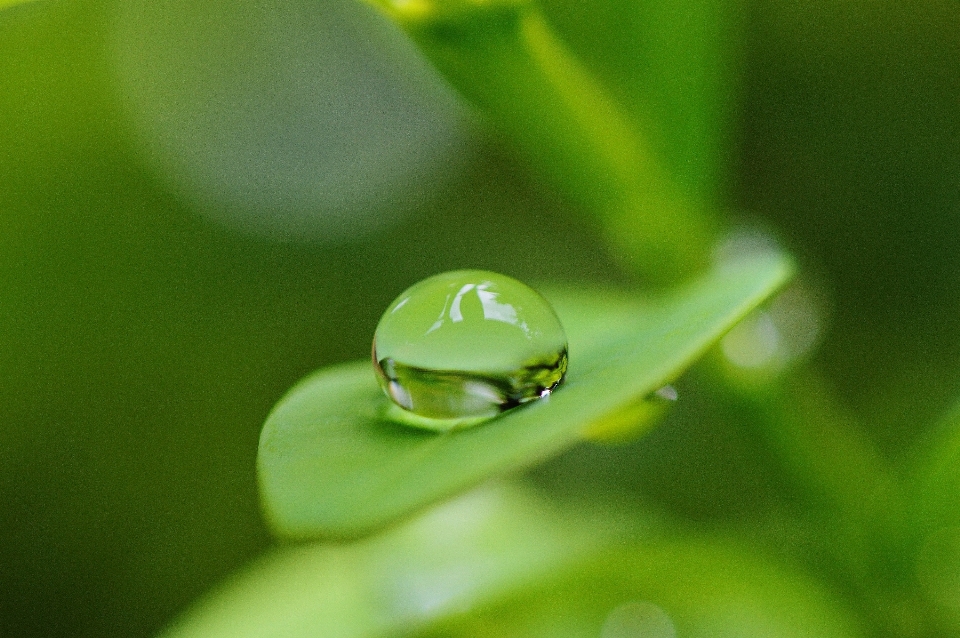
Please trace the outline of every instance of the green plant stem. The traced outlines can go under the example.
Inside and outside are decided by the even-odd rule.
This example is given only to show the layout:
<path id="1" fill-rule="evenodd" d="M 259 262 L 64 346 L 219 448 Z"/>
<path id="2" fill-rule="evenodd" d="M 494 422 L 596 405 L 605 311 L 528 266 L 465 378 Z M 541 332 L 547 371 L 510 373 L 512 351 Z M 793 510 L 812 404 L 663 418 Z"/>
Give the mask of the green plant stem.
<path id="1" fill-rule="evenodd" d="M 911 592 L 912 566 L 908 559 L 907 505 L 902 482 L 889 462 L 880 455 L 854 418 L 843 409 L 824 380 L 810 370 L 801 370 L 787 377 L 753 390 L 740 389 L 739 397 L 756 416 L 755 427 L 802 495 L 805 507 L 814 518 L 816 542 L 820 556 L 813 559 L 858 600 L 882 635 L 928 636 L 937 622 L 928 606 Z"/>
<path id="2" fill-rule="evenodd" d="M 910 516 L 911 531 L 915 543 L 919 544 L 928 534 L 941 528 L 960 524 L 960 429 L 960 402 L 950 408 L 906 460 L 905 467 L 912 491 L 913 501 Z"/>
<path id="3" fill-rule="evenodd" d="M 611 242 L 632 266 L 652 281 L 664 285 L 698 272 L 706 265 L 716 222 L 706 211 L 681 195 L 620 108 L 555 35 L 541 13 L 532 5 L 514 2 L 481 2 L 466 0 L 451 2 L 393 2 L 381 0 L 377 5 L 393 18 L 408 34 L 440 72 L 477 109 L 553 179 L 555 184 L 580 205 L 601 219 Z"/>
<path id="4" fill-rule="evenodd" d="M 843 523 L 858 528 L 895 526 L 903 509 L 891 469 L 859 427 L 858 423 L 838 405 L 826 383 L 813 372 L 806 369 L 790 376 L 750 398 L 767 424 L 773 427 L 766 428 L 766 438 L 778 453 L 792 475 L 819 506 L 844 514 Z"/>

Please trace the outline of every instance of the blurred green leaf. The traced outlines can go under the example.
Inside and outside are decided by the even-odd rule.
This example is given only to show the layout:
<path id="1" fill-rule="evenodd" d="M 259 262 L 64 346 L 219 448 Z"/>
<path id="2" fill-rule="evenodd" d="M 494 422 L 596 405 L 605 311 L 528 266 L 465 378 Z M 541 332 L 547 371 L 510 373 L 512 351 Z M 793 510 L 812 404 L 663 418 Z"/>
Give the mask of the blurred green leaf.
<path id="1" fill-rule="evenodd" d="M 556 186 L 603 222 L 609 240 L 626 260 L 654 282 L 670 283 L 698 272 L 706 266 L 717 223 L 706 206 L 680 188 L 623 107 L 555 34 L 550 23 L 534 4 L 523 0 L 478 1 L 474 0 L 398 2 L 391 0 L 372 0 L 405 30 L 442 75 L 479 111 L 525 153 Z"/>
<path id="2" fill-rule="evenodd" d="M 0 11 L 8 7 L 32 1 L 33 0 L 0 0 Z"/>
<path id="3" fill-rule="evenodd" d="M 515 486 L 486 486 L 377 536 L 343 545 L 310 545 L 278 549 L 197 604 L 163 638 L 304 638 L 311 637 L 366 638 L 396 636 L 495 636 L 499 638 L 545 636 L 598 636 L 607 614 L 627 601 L 648 601 L 666 611 L 681 636 L 723 637 L 834 638 L 859 636 L 855 626 L 828 594 L 802 574 L 776 564 L 735 542 L 705 538 L 660 539 L 655 525 L 637 515 L 611 517 L 611 512 L 581 504 L 554 508 Z"/>
<path id="4" fill-rule="evenodd" d="M 566 383 L 548 398 L 508 412 L 480 426 L 440 435 L 418 431 L 391 421 L 384 414 L 388 401 L 381 393 L 368 362 L 350 363 L 319 371 L 293 388 L 268 417 L 261 434 L 258 463 L 262 500 L 270 523 L 278 533 L 295 537 L 356 535 L 367 532 L 425 505 L 466 488 L 491 475 L 528 466 L 578 442 L 589 430 L 632 410 L 652 392 L 673 379 L 737 321 L 776 290 L 790 276 L 792 264 L 782 256 L 769 255 L 727 264 L 631 317 L 606 307 L 598 312 L 590 295 L 559 305 L 560 320 L 569 323 L 570 367 Z"/>
<path id="5" fill-rule="evenodd" d="M 584 517 L 555 512 L 530 495 L 515 488 L 487 486 L 433 510 L 407 524 L 380 535 L 345 545 L 309 545 L 276 550 L 194 607 L 166 634 L 164 638 L 222 638 L 267 637 L 286 638 L 399 636 L 440 618 L 531 586 L 550 571 L 596 552 L 596 547 L 609 542 L 610 530 L 587 525 Z"/>
<path id="6" fill-rule="evenodd" d="M 915 456 L 912 471 L 913 487 L 916 507 L 913 516 L 913 525 L 921 534 L 933 531 L 939 527 L 960 526 L 960 403 L 944 417 Z"/>
<path id="7" fill-rule="evenodd" d="M 590 69 L 624 109 L 626 115 L 647 141 L 650 151 L 676 186 L 696 201 L 715 206 L 729 166 L 729 130 L 740 87 L 741 30 L 746 5 L 726 0 L 593 0 L 587 3 L 568 0 L 540 0 L 544 14 L 573 53 Z"/>
<path id="8" fill-rule="evenodd" d="M 679 537 L 668 540 L 656 537 L 603 551 L 588 562 L 580 563 L 518 596 L 480 610 L 474 610 L 439 625 L 426 636 L 486 638 L 556 638 L 592 636 L 626 638 L 768 638 L 849 638 L 863 635 L 857 622 L 833 595 L 801 572 L 775 562 L 735 541 L 705 537 Z M 605 622 L 614 611 L 628 611 L 630 607 L 642 606 L 659 613 L 661 621 L 645 632 L 619 633 L 606 631 Z"/>
<path id="9" fill-rule="evenodd" d="M 741 391 L 738 398 L 745 413 L 755 413 L 751 426 L 767 444 L 788 477 L 798 486 L 799 492 L 824 521 L 825 545 L 839 564 L 845 564 L 849 574 L 870 585 L 875 584 L 876 575 L 870 566 L 878 546 L 886 551 L 899 540 L 904 507 L 902 487 L 896 474 L 863 431 L 861 424 L 843 406 L 824 379 L 809 371 L 804 371 L 772 383 L 761 391 Z"/>
<path id="10" fill-rule="evenodd" d="M 911 581 L 917 584 L 924 597 L 934 609 L 935 613 L 927 612 L 939 622 L 941 635 L 956 635 L 960 630 L 960 404 L 956 404 L 921 442 L 908 460 L 908 471 L 910 495 L 909 524 L 908 568 Z"/>

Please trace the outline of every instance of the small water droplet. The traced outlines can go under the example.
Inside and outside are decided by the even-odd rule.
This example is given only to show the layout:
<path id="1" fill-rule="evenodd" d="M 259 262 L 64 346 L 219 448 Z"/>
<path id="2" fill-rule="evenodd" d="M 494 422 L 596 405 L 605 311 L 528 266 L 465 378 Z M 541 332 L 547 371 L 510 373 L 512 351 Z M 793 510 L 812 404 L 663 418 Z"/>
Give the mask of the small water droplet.
<path id="1" fill-rule="evenodd" d="M 672 402 L 678 401 L 679 394 L 676 388 L 672 385 L 667 384 L 661 387 L 653 393 L 655 397 L 661 400 Z"/>
<path id="2" fill-rule="evenodd" d="M 403 292 L 386 310 L 377 327 L 373 343 L 373 362 L 382 390 L 397 406 L 415 415 L 440 422 L 420 424 L 431 429 L 449 429 L 455 425 L 444 421 L 486 418 L 522 404 L 548 396 L 564 377 L 567 366 L 567 340 L 561 324 L 549 303 L 534 290 L 514 279 L 488 271 L 460 270 L 436 275 L 420 282 Z"/>
<path id="3" fill-rule="evenodd" d="M 673 623 L 668 615 L 660 607 L 648 602 L 638 602 L 634 601 L 623 604 L 614 609 L 607 617 L 600 634 L 601 638 L 676 638 L 676 633 Z"/>

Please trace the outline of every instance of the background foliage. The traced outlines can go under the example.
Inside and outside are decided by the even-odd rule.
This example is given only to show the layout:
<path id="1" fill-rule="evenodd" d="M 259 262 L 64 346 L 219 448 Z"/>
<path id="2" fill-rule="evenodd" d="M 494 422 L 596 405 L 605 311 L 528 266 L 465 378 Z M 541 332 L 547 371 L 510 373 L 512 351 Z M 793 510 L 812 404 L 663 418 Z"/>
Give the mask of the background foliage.
<path id="1" fill-rule="evenodd" d="M 298 378 L 323 365 L 365 355 L 381 309 L 410 282 L 441 270 L 465 266 L 492 269 L 527 280 L 645 286 L 608 221 L 585 213 L 577 193 L 558 188 L 452 93 L 397 32 L 368 8 L 344 2 L 204 3 L 182 1 L 113 3 L 81 1 L 19 4 L 0 11 L 0 634 L 22 636 L 140 636 L 154 633 L 197 596 L 270 545 L 259 511 L 253 468 L 258 435 L 267 411 Z M 838 397 L 835 409 L 893 462 L 902 462 L 957 396 L 960 290 L 960 11 L 951 0 L 900 2 L 653 2 L 551 0 L 542 4 L 548 22 L 567 46 L 619 101 L 682 194 L 726 222 L 745 219 L 768 227 L 800 258 L 810 286 L 823 301 L 823 338 L 813 362 L 825 378 L 795 382 L 815 397 Z M 797 500 L 769 446 L 750 431 L 751 416 L 773 408 L 759 400 L 745 413 L 742 401 L 694 378 L 668 420 L 649 437 L 624 448 L 582 447 L 538 471 L 537 481 L 559 491 L 587 483 L 628 509 L 653 507 L 700 526 L 731 525 Z"/>

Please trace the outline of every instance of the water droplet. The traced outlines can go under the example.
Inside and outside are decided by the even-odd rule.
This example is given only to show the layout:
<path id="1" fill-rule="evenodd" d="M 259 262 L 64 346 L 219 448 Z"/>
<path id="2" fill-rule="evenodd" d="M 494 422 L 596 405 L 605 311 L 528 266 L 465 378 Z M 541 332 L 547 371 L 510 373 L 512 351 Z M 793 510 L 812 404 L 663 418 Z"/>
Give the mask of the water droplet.
<path id="1" fill-rule="evenodd" d="M 461 424 L 459 420 L 488 418 L 513 407 L 547 396 L 563 379 L 567 366 L 567 341 L 560 322 L 549 303 L 533 289 L 511 278 L 488 271 L 461 270 L 440 274 L 421 281 L 402 293 L 386 310 L 376 330 L 373 345 L 373 362 L 381 387 L 394 403 L 410 413 L 432 421 L 402 420 L 431 429 L 444 430 Z"/>
<path id="2" fill-rule="evenodd" d="M 653 393 L 656 398 L 665 401 L 674 402 L 678 400 L 679 396 L 677 389 L 673 386 L 668 384 L 661 387 Z"/>
<path id="3" fill-rule="evenodd" d="M 673 623 L 668 615 L 660 607 L 648 602 L 630 602 L 619 606 L 608 615 L 601 632 L 601 638 L 676 638 L 676 633 Z"/>

